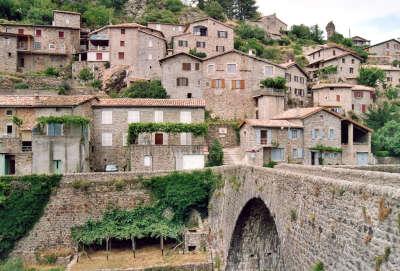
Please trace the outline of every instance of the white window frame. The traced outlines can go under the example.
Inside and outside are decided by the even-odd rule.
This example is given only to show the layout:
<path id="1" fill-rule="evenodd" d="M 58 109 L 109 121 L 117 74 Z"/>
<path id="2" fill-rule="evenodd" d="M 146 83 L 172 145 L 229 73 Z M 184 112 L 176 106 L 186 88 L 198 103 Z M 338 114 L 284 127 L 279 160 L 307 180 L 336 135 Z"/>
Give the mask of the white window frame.
<path id="1" fill-rule="evenodd" d="M 183 145 L 191 145 L 192 143 L 192 134 L 190 133 L 180 133 L 180 144 Z"/>
<path id="2" fill-rule="evenodd" d="M 113 134 L 110 132 L 106 132 L 102 133 L 102 146 L 105 147 L 109 147 L 113 145 Z"/>
<path id="3" fill-rule="evenodd" d="M 163 111 L 154 111 L 154 122 L 157 123 L 162 123 L 164 121 L 163 116 Z"/>
<path id="4" fill-rule="evenodd" d="M 180 122 L 182 123 L 186 123 L 188 124 L 192 122 L 192 116 L 191 111 L 180 111 Z"/>
<path id="5" fill-rule="evenodd" d="M 235 63 L 228 63 L 227 66 L 227 73 L 232 74 L 238 73 L 237 72 L 237 64 Z M 235 66 L 234 71 L 230 71 L 229 68 L 229 66 L 234 66 L 234 68 Z"/>
<path id="6" fill-rule="evenodd" d="M 335 138 L 335 129 L 331 128 L 329 129 L 328 138 L 330 140 L 334 140 Z"/>
<path id="7" fill-rule="evenodd" d="M 214 63 L 210 64 L 208 64 L 207 67 L 207 72 L 208 74 L 212 74 L 215 73 L 216 69 L 214 68 L 216 67 Z"/>
<path id="8" fill-rule="evenodd" d="M 128 144 L 128 133 L 123 133 L 122 138 L 122 146 L 126 147 Z"/>
<path id="9" fill-rule="evenodd" d="M 14 133 L 14 127 L 12 123 L 6 123 L 5 128 L 5 134 L 8 135 L 13 135 Z M 11 133 L 8 133 L 7 131 L 9 126 L 11 126 Z"/>
<path id="10" fill-rule="evenodd" d="M 50 51 L 51 50 L 55 50 L 56 48 L 55 49 L 55 44 L 53 43 L 49 43 L 48 47 Z"/>
<path id="11" fill-rule="evenodd" d="M 128 124 L 132 123 L 136 123 L 140 122 L 140 111 L 135 110 L 132 110 L 128 111 L 128 116 L 127 120 Z"/>
<path id="12" fill-rule="evenodd" d="M 146 155 L 144 156 L 143 165 L 146 167 L 152 167 L 153 160 L 151 155 Z"/>
<path id="13" fill-rule="evenodd" d="M 112 119 L 113 115 L 113 111 L 111 110 L 103 110 L 102 112 L 102 116 L 101 123 L 107 125 L 111 124 L 113 123 Z"/>
<path id="14" fill-rule="evenodd" d="M 148 42 L 148 47 L 151 48 L 153 47 L 153 42 L 154 41 L 150 40 Z"/>
<path id="15" fill-rule="evenodd" d="M 270 76 L 272 77 L 274 73 L 274 66 L 270 65 L 265 65 L 263 69 L 263 72 L 265 76 Z M 271 71 L 271 74 L 267 74 L 267 67 L 269 69 L 270 67 Z"/>

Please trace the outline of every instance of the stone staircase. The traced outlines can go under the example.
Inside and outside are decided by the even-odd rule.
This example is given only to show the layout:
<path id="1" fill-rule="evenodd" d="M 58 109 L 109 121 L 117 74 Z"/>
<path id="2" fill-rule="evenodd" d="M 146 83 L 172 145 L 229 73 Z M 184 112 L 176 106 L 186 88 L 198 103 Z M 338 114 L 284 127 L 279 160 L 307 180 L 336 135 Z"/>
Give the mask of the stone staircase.
<path id="1" fill-rule="evenodd" d="M 224 165 L 238 165 L 242 163 L 242 159 L 241 154 L 240 147 L 235 147 L 233 148 L 224 148 L 223 151 L 224 155 L 223 162 Z"/>

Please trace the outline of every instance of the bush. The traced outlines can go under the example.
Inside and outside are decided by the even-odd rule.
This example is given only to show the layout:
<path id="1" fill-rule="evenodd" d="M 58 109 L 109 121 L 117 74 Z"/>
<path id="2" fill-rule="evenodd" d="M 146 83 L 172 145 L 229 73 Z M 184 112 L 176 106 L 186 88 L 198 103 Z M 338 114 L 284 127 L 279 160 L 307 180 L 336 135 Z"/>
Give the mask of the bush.
<path id="1" fill-rule="evenodd" d="M 14 84 L 14 88 L 17 89 L 28 89 L 29 87 L 29 85 L 27 83 L 23 82 L 18 82 Z"/>
<path id="2" fill-rule="evenodd" d="M 312 267 L 312 271 L 322 271 L 326 270 L 324 268 L 324 264 L 320 261 L 319 261 Z"/>
<path id="3" fill-rule="evenodd" d="M 357 79 L 358 83 L 364 85 L 372 87 L 377 87 L 378 83 L 379 83 L 383 84 L 386 78 L 386 72 L 381 69 L 374 67 L 363 67 L 359 69 L 359 75 Z"/>
<path id="4" fill-rule="evenodd" d="M 21 259 L 10 259 L 5 262 L 1 264 L 0 262 L 0 271 L 26 271 L 24 267 L 23 263 Z"/>
<path id="5" fill-rule="evenodd" d="M 212 143 L 212 144 L 209 151 L 207 166 L 210 167 L 219 166 L 223 165 L 223 157 L 224 157 L 222 145 L 220 143 L 216 138 Z"/>
<path id="6" fill-rule="evenodd" d="M 91 84 L 93 88 L 97 89 L 101 89 L 102 85 L 102 82 L 100 80 L 96 79 L 94 80 L 93 80 L 92 84 Z"/>
<path id="7" fill-rule="evenodd" d="M 133 98 L 145 98 L 164 99 L 169 98 L 165 89 L 162 85 L 160 80 L 152 80 L 150 81 L 136 81 L 132 83 L 129 87 L 122 91 L 120 97 Z"/>
<path id="8" fill-rule="evenodd" d="M 43 73 L 48 76 L 53 76 L 58 77 L 60 75 L 60 71 L 57 69 L 53 67 L 48 67 Z"/>
<path id="9" fill-rule="evenodd" d="M 69 94 L 70 90 L 71 90 L 71 86 L 67 83 L 69 82 L 63 81 L 59 87 L 58 92 L 59 95 L 65 95 Z"/>
<path id="10" fill-rule="evenodd" d="M 166 0 L 165 3 L 165 8 L 170 11 L 174 12 L 178 12 L 181 11 L 184 6 L 181 0 Z"/>
<path id="11" fill-rule="evenodd" d="M 372 140 L 372 144 L 374 151 L 384 151 L 389 152 L 390 156 L 400 157 L 400 124 L 397 120 L 392 120 L 387 122 L 383 127 L 373 133 Z"/>
<path id="12" fill-rule="evenodd" d="M 212 0 L 207 2 L 204 8 L 204 10 L 208 16 L 220 21 L 224 21 L 226 20 L 226 16 L 223 8 L 218 1 L 214 0 Z"/>
<path id="13" fill-rule="evenodd" d="M 277 164 L 277 162 L 273 161 L 269 161 L 269 162 L 264 164 L 263 166 L 267 168 L 274 168 Z"/>
<path id="14" fill-rule="evenodd" d="M 264 87 L 269 88 L 275 89 L 278 90 L 286 90 L 286 79 L 282 77 L 278 76 L 279 77 L 271 78 L 266 78 L 265 80 L 261 81 L 261 83 Z"/>
<path id="15" fill-rule="evenodd" d="M 206 58 L 207 56 L 207 54 L 203 52 L 197 52 L 197 50 L 195 47 L 194 49 L 190 49 L 189 54 L 195 56 L 199 58 Z"/>
<path id="16" fill-rule="evenodd" d="M 83 68 L 79 73 L 78 78 L 79 76 L 79 79 L 86 82 L 94 79 L 94 76 L 92 72 L 87 68 Z"/>
<path id="17" fill-rule="evenodd" d="M 90 185 L 91 185 L 89 181 L 85 180 L 75 180 L 74 182 L 73 180 L 72 187 L 77 190 L 87 191 L 89 189 Z"/>

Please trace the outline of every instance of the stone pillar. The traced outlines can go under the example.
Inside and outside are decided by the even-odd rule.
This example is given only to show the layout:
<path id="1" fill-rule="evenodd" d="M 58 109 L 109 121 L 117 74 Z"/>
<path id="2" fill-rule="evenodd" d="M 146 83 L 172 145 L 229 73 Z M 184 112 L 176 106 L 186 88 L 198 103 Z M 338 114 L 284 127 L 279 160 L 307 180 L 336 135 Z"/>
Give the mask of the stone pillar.
<path id="1" fill-rule="evenodd" d="M 352 123 L 349 123 L 348 128 L 348 144 L 347 149 L 348 147 L 348 159 L 349 157 L 348 163 L 353 164 L 355 164 L 354 144 L 353 139 L 354 128 Z"/>

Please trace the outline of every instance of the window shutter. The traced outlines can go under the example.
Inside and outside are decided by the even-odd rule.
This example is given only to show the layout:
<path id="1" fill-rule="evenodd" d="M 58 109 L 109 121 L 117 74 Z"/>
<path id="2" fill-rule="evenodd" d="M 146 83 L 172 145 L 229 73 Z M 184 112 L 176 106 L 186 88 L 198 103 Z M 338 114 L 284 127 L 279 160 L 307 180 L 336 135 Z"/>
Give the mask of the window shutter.
<path id="1" fill-rule="evenodd" d="M 245 87 L 245 80 L 240 80 L 240 89 L 244 89 Z"/>
<path id="2" fill-rule="evenodd" d="M 102 124 L 112 124 L 112 111 L 102 111 Z"/>
<path id="3" fill-rule="evenodd" d="M 181 111 L 180 114 L 180 122 L 183 123 L 191 123 L 191 112 L 189 111 Z"/>
<path id="4" fill-rule="evenodd" d="M 221 88 L 223 88 L 224 90 L 225 86 L 225 79 L 221 79 Z"/>
<path id="5" fill-rule="evenodd" d="M 268 129 L 267 132 L 267 140 L 268 144 L 271 144 L 272 142 L 272 129 Z"/>
<path id="6" fill-rule="evenodd" d="M 292 139 L 292 131 L 289 127 L 288 132 L 288 139 Z"/>
<path id="7" fill-rule="evenodd" d="M 163 122 L 163 111 L 155 111 L 154 114 L 154 122 L 158 123 Z"/>
<path id="8" fill-rule="evenodd" d="M 216 87 L 216 80 L 211 80 L 211 88 L 215 89 Z"/>
<path id="9" fill-rule="evenodd" d="M 236 89 L 236 80 L 232 80 L 232 89 Z"/>
<path id="10" fill-rule="evenodd" d="M 136 123 L 140 122 L 140 112 L 138 111 L 128 111 L 128 123 Z"/>
<path id="11" fill-rule="evenodd" d="M 258 129 L 255 130 L 256 136 L 256 144 L 261 144 L 261 131 Z"/>

